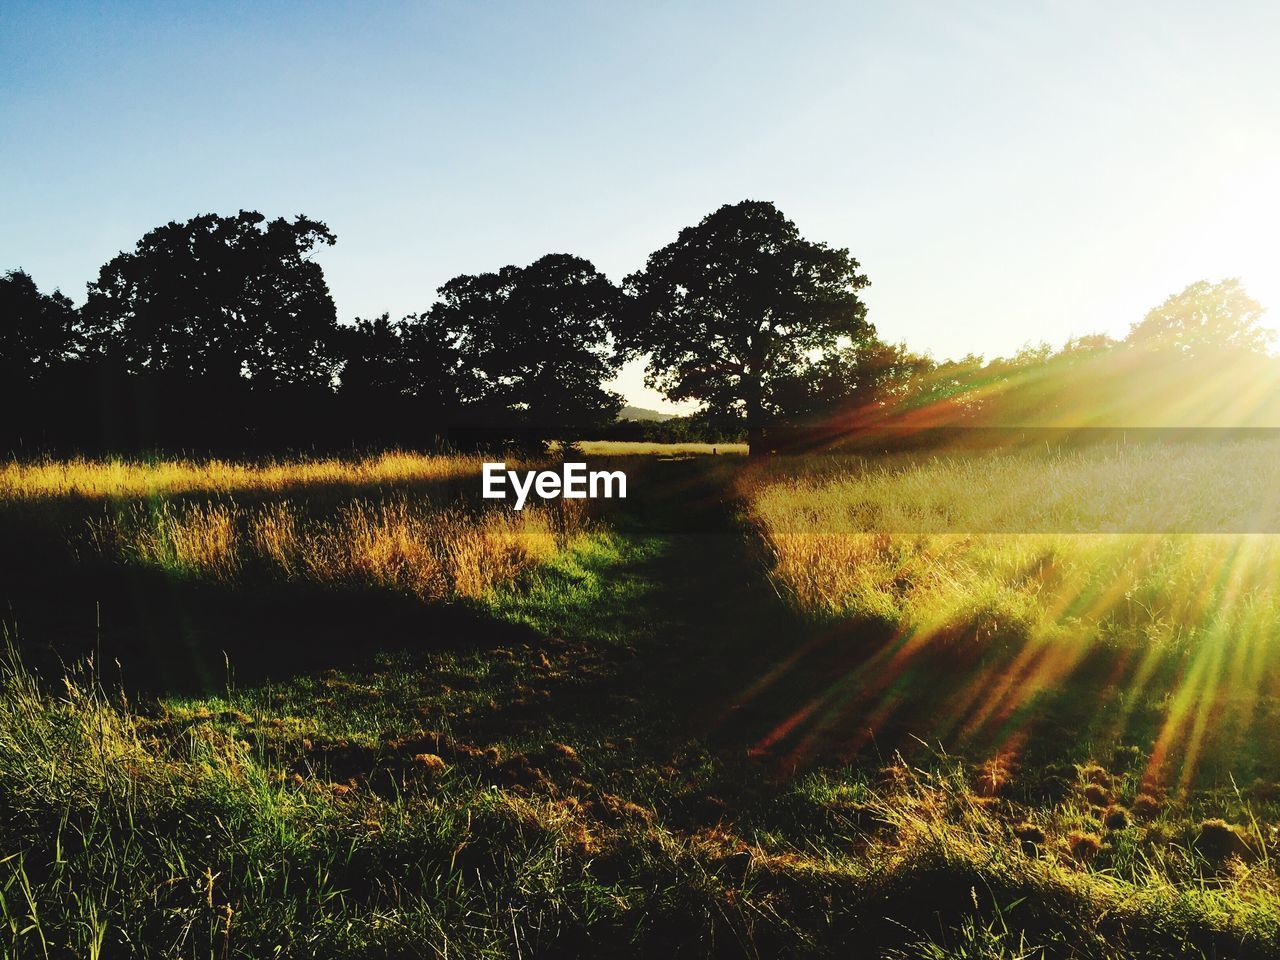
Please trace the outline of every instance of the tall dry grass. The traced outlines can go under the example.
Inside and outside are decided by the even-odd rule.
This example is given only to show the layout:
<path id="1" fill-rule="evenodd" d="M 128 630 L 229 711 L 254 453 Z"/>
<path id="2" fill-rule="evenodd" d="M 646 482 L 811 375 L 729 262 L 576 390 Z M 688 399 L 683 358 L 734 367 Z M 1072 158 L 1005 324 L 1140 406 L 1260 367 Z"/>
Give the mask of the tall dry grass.
<path id="1" fill-rule="evenodd" d="M 135 504 L 90 522 L 90 541 L 100 556 L 228 582 L 249 574 L 335 585 L 372 586 L 396 589 L 429 600 L 451 596 L 480 597 L 491 588 L 548 559 L 582 529 L 572 509 L 532 507 L 518 513 L 494 510 L 476 515 L 458 507 L 444 508 L 400 496 L 385 500 L 354 500 L 328 516 L 312 517 L 304 505 L 286 500 L 267 504 L 189 503 Z"/>
<path id="2" fill-rule="evenodd" d="M 934 735 L 963 740 L 988 736 L 1014 750 L 1046 716 L 1067 717 L 1084 742 L 1119 743 L 1134 737 L 1151 744 L 1146 777 L 1185 792 L 1200 777 L 1226 779 L 1227 772 L 1268 769 L 1260 745 L 1268 741 L 1280 699 L 1280 533 L 1140 532 L 1152 518 L 1213 529 L 1220 519 L 1255 512 L 1248 491 L 1262 483 L 1276 450 L 1241 449 L 1228 458 L 1218 446 L 1139 451 L 1132 458 L 1111 450 L 1069 456 L 982 454 L 945 458 L 900 458 L 887 463 L 798 462 L 746 478 L 747 509 L 766 553 L 773 582 L 798 610 L 816 620 L 857 626 L 829 632 L 860 645 L 859 667 L 833 681 L 831 697 L 808 737 L 817 738 L 839 723 L 838 697 L 857 693 L 875 705 L 871 717 L 900 717 L 906 709 Z M 1172 502 L 1150 492 L 1183 487 L 1187 495 Z M 1069 532 L 1112 528 L 1129 533 Z"/>
<path id="3" fill-rule="evenodd" d="M 475 598 L 550 558 L 586 530 L 586 514 L 576 502 L 535 505 L 518 512 L 467 496 L 479 492 L 480 457 L 392 454 L 361 460 L 285 461 L 254 465 L 218 461 L 136 462 L 83 460 L 9 465 L 0 470 L 0 508 L 28 536 L 48 543 L 60 541 L 72 555 L 167 569 L 179 574 L 223 581 L 273 579 L 392 589 L 430 600 L 455 596 Z"/>
<path id="4" fill-rule="evenodd" d="M 673 443 L 638 441 L 580 441 L 575 446 L 583 454 L 589 456 L 632 456 L 637 455 L 660 456 L 719 455 L 745 455 L 748 451 L 748 444 L 739 442 L 712 443 L 692 442 L 679 442 Z"/>
<path id="5" fill-rule="evenodd" d="M 1066 639 L 1186 647 L 1208 636 L 1261 637 L 1280 623 L 1280 534 L 1249 531 L 1274 529 L 1272 486 L 1280 445 L 1252 442 L 1235 445 L 1097 450 L 1064 454 L 1026 452 L 936 456 L 895 456 L 882 461 L 827 457 L 798 458 L 744 477 L 746 512 L 768 552 L 773 580 L 800 610 L 820 618 L 865 617 L 929 635 Z"/>
<path id="6" fill-rule="evenodd" d="M 482 458 L 475 455 L 424 455 L 397 451 L 359 459 L 280 460 L 249 463 L 221 460 L 179 460 L 150 462 L 133 460 L 48 459 L 29 462 L 12 461 L 0 467 L 0 501 L 71 497 L 103 499 L 177 495 L 182 494 L 283 493 L 324 486 L 370 486 L 460 480 L 479 475 Z"/>
<path id="7" fill-rule="evenodd" d="M 1280 532 L 1280 503 L 1274 496 L 1274 479 L 1280 471 L 1280 441 L 1244 440 L 1207 443 L 1107 445 L 1075 449 L 1033 449 L 889 454 L 879 457 L 817 455 L 781 458 L 777 463 L 753 466 L 745 481 L 753 515 L 772 528 L 801 531 L 894 533 L 1039 533 Z"/>

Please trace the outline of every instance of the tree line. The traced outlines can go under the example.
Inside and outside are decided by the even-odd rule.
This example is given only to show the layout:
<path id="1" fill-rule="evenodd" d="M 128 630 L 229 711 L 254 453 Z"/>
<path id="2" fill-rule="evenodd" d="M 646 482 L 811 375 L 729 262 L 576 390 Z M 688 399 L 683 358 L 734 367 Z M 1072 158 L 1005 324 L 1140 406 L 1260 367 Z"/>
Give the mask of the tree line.
<path id="1" fill-rule="evenodd" d="M 12 269 L 0 279 L 0 443 L 15 451 L 135 452 L 140 450 L 245 451 L 526 443 L 592 437 L 721 438 L 744 433 L 758 452 L 784 437 L 853 431 L 884 420 L 990 423 L 1075 416 L 1103 401 L 1132 415 L 1222 363 L 1249 364 L 1250 377 L 1275 377 L 1262 310 L 1235 281 L 1194 284 L 1149 313 L 1124 340 L 1082 337 L 1060 351 L 1031 347 L 1012 358 L 940 362 L 878 337 L 860 295 L 869 283 L 850 251 L 807 240 L 772 203 L 745 201 L 717 209 L 648 257 L 644 266 L 617 285 L 582 257 L 551 253 L 530 264 L 452 278 L 418 313 L 340 321 L 315 252 L 337 239 L 324 223 L 302 216 L 269 220 L 258 212 L 202 216 L 158 227 L 102 267 L 79 308 L 60 292 L 42 293 L 27 273 Z M 623 398 L 606 388 L 623 361 L 646 357 L 646 381 L 672 400 L 698 402 L 701 413 L 663 426 L 618 423 Z"/>

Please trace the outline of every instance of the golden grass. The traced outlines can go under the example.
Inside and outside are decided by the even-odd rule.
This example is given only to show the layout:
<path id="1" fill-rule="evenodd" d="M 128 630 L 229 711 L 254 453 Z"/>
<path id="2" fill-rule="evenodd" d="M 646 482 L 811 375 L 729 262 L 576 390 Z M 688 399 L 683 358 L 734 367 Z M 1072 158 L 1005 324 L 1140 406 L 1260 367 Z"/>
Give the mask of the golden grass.
<path id="1" fill-rule="evenodd" d="M 423 455 L 405 452 L 391 452 L 372 457 L 350 460 L 334 458 L 243 463 L 221 460 L 183 460 L 148 462 L 121 460 L 98 461 L 83 459 L 11 462 L 0 467 L 0 500 L 27 500 L 60 497 L 103 498 L 130 498 L 198 493 L 278 493 L 322 485 L 369 486 L 461 479 L 479 476 L 481 457 L 477 455 Z"/>
<path id="2" fill-rule="evenodd" d="M 878 625 L 857 634 L 865 643 L 865 670 L 849 681 L 879 697 L 877 710 L 891 715 L 899 699 L 931 686 L 952 691 L 929 702 L 929 724 L 960 738 L 1000 729 L 1007 739 L 1022 736 L 1014 718 L 1031 718 L 1044 697 L 1095 705 L 1093 736 L 1120 738 L 1140 722 L 1138 703 L 1154 704 L 1158 716 L 1148 775 L 1185 790 L 1209 761 L 1225 762 L 1247 746 L 1280 696 L 1280 533 L 1078 533 L 1070 529 L 1120 527 L 1181 511 L 1181 522 L 1213 522 L 1255 509 L 1237 494 L 1259 481 L 1247 471 L 1273 461 L 1275 451 L 1246 450 L 1224 461 L 1222 449 L 1185 448 L 1140 452 L 1130 460 L 1100 451 L 1068 457 L 978 454 L 963 458 L 899 458 L 887 464 L 846 462 L 843 472 L 830 458 L 775 465 L 743 477 L 746 511 L 767 553 L 773 582 L 798 610 L 818 620 Z M 1169 505 L 1147 491 L 1168 489 L 1170 475 L 1189 490 L 1184 499 Z M 1052 485 L 1060 477 L 1080 506 L 1071 516 L 1070 499 Z M 1119 700 L 1130 705 L 1107 714 L 1102 705 Z"/>
<path id="3" fill-rule="evenodd" d="M 749 484 L 753 515 L 766 520 L 770 528 L 808 532 L 941 533 L 1119 533 L 1280 531 L 1280 504 L 1273 495 L 1275 477 L 1280 471 L 1280 441 L 1247 440 L 1210 444 L 1103 446 L 1073 451 L 1024 450 L 934 454 L 899 454 L 880 457 L 816 456 L 786 458 L 753 471 Z"/>
<path id="4" fill-rule="evenodd" d="M 152 463 L 74 461 L 8 465 L 0 471 L 0 503 L 29 523 L 45 524 L 75 552 L 136 565 L 160 567 L 185 575 L 224 581 L 265 578 L 394 589 L 425 599 L 478 596 L 548 559 L 586 530 L 585 513 L 577 502 L 535 505 L 517 513 L 502 505 L 468 503 L 465 494 L 479 492 L 480 457 L 392 454 L 361 460 L 282 461 L 258 465 L 188 461 Z M 451 500 L 416 489 L 414 485 L 457 479 L 462 481 Z"/>
<path id="5" fill-rule="evenodd" d="M 627 456 L 631 455 L 674 456 L 699 455 L 705 454 L 744 455 L 748 452 L 748 445 L 744 443 L 671 443 L 612 441 L 580 441 L 577 446 L 585 456 Z"/>
<path id="6" fill-rule="evenodd" d="M 262 504 L 192 503 L 135 504 L 91 522 L 91 542 L 100 556 L 225 581 L 248 575 L 328 584 L 392 588 L 427 600 L 455 596 L 476 597 L 548 559 L 585 529 L 579 513 L 570 506 L 530 507 L 518 513 L 498 509 L 476 513 L 457 507 L 438 507 L 405 495 L 382 500 L 354 500 L 330 515 L 310 516 L 304 504 L 287 501 Z"/>
<path id="7" fill-rule="evenodd" d="M 1271 529 L 1269 486 L 1280 451 L 1278 444 L 1243 444 L 1224 461 L 1222 449 L 1184 448 L 1098 451 L 1060 456 L 1030 453 L 932 457 L 899 456 L 880 462 L 826 457 L 798 458 L 744 479 L 748 515 L 771 556 L 773 578 L 801 609 L 819 616 L 863 616 L 932 633 L 1080 638 L 1175 643 L 1267 622 L 1280 623 L 1280 535 L 1259 533 L 1161 533 L 1160 529 Z"/>

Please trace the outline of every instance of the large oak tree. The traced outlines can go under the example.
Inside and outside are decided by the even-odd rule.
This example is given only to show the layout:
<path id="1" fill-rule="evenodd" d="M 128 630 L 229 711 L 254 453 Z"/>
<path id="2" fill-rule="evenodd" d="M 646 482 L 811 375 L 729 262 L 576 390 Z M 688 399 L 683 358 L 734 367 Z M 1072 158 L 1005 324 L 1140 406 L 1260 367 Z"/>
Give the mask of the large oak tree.
<path id="1" fill-rule="evenodd" d="M 1175 352 L 1189 359 L 1199 359 L 1231 352 L 1265 354 L 1275 338 L 1275 333 L 1261 324 L 1265 309 L 1246 292 L 1238 279 L 1230 278 L 1217 283 L 1202 280 L 1169 297 L 1159 306 L 1152 309 L 1141 322 L 1132 325 L 1127 341 L 1132 344 Z"/>
<path id="2" fill-rule="evenodd" d="M 78 345 L 77 313 L 71 301 L 59 291 L 47 294 L 41 292 L 29 274 L 19 270 L 10 270 L 0 277 L 0 377 L 6 381 L 30 382 L 73 355 Z"/>
<path id="3" fill-rule="evenodd" d="M 585 259 L 567 254 L 550 254 L 525 267 L 508 266 L 492 273 L 457 276 L 439 289 L 439 299 L 423 322 L 408 325 L 406 336 L 419 338 L 409 353 L 420 355 L 433 344 L 446 344 L 460 356 L 468 377 L 466 389 L 475 391 L 475 400 L 505 423 L 517 423 L 557 435 L 562 428 L 583 427 L 613 422 L 622 406 L 621 398 L 603 386 L 615 373 L 619 363 L 611 342 L 611 331 L 618 322 L 621 298 L 618 288 Z"/>
<path id="4" fill-rule="evenodd" d="M 773 387 L 792 382 L 814 359 L 871 333 L 858 292 L 869 284 L 849 251 L 802 239 L 796 226 L 771 203 L 749 200 L 719 208 L 696 225 L 682 230 L 675 241 L 649 256 L 645 269 L 626 278 L 623 286 L 631 300 L 620 340 L 628 354 L 648 354 L 647 382 L 675 401 L 699 400 L 712 412 L 744 418 L 753 450 L 758 453 L 765 423 L 782 412 Z"/>
<path id="5" fill-rule="evenodd" d="M 101 269 L 97 281 L 90 284 L 85 316 L 109 357 L 130 372 L 219 380 L 244 377 L 261 384 L 328 384 L 333 373 L 336 330 L 335 309 L 320 266 L 310 256 L 316 246 L 333 244 L 335 238 L 323 223 L 305 218 L 267 220 L 261 213 L 242 211 L 236 216 L 202 215 L 182 223 L 172 222 L 144 234 L 132 251 L 120 253 Z"/>

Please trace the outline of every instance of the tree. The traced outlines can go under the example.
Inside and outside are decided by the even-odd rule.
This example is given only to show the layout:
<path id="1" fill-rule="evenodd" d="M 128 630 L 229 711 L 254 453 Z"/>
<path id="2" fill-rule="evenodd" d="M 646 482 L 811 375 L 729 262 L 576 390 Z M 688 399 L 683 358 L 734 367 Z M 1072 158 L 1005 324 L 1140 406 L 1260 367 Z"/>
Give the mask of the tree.
<path id="1" fill-rule="evenodd" d="M 771 391 L 775 405 L 790 417 L 815 418 L 837 413 L 847 417 L 856 411 L 864 414 L 895 411 L 909 402 L 936 365 L 929 357 L 912 352 L 905 344 L 889 344 L 872 335 L 868 335 L 815 359 L 793 374 L 775 379 Z"/>
<path id="2" fill-rule="evenodd" d="M 468 357 L 463 332 L 449 329 L 445 312 L 429 310 L 421 313 L 408 315 L 399 323 L 403 390 L 430 408 L 443 411 L 454 411 L 469 403 L 475 402 L 481 396 L 480 375 L 473 357 Z"/>
<path id="3" fill-rule="evenodd" d="M 496 272 L 455 277 L 439 289 L 440 299 L 427 314 L 406 330 L 410 355 L 429 370 L 455 350 L 458 360 L 458 381 L 480 406 L 502 420 L 559 435 L 563 429 L 611 423 L 621 408 L 622 398 L 602 386 L 615 374 L 619 363 L 609 337 L 619 318 L 621 298 L 620 290 L 584 258 L 552 253 L 525 267 L 507 266 Z"/>
<path id="4" fill-rule="evenodd" d="M 389 313 L 370 320 L 357 318 L 351 326 L 341 328 L 339 338 L 341 362 L 340 373 L 340 394 L 350 397 L 354 396 L 375 398 L 404 396 L 411 391 L 404 355 L 403 321 L 390 321 Z"/>
<path id="5" fill-rule="evenodd" d="M 847 250 L 801 239 L 797 229 L 771 202 L 747 201 L 721 207 L 649 257 L 645 269 L 626 278 L 623 285 L 631 300 L 622 339 L 628 354 L 648 354 L 647 382 L 674 400 L 698 400 L 714 411 L 735 414 L 746 420 L 749 441 L 758 453 L 766 420 L 780 412 L 772 394 L 773 385 L 789 382 L 819 355 L 871 333 L 859 292 L 869 282 Z"/>
<path id="6" fill-rule="evenodd" d="M 245 377 L 259 384 L 328 384 L 332 377 L 336 328 L 335 309 L 320 266 L 309 258 L 315 246 L 336 242 L 325 224 L 302 217 L 269 221 L 258 212 L 241 211 L 237 216 L 202 215 L 183 223 L 173 222 L 148 232 L 130 252 L 122 252 L 100 270 L 97 281 L 90 284 L 85 312 L 99 348 L 131 373 L 150 373 L 222 380 Z"/>
<path id="7" fill-rule="evenodd" d="M 1230 278 L 1215 284 L 1202 280 L 1192 284 L 1151 310 L 1141 322 L 1132 325 L 1127 340 L 1130 344 L 1174 351 L 1191 360 L 1227 352 L 1264 354 L 1275 337 L 1273 332 L 1260 325 L 1265 309 L 1245 292 L 1238 279 Z"/>
<path id="8" fill-rule="evenodd" d="M 55 366 L 72 356 L 77 346 L 77 313 L 71 301 L 58 291 L 48 294 L 41 293 L 31 276 L 20 270 L 10 270 L 0 278 L 0 377 L 7 382 L 27 382 L 35 380 Z"/>
<path id="9" fill-rule="evenodd" d="M 466 364 L 456 335 L 441 327 L 438 315 L 429 312 L 392 321 L 386 313 L 371 320 L 357 319 L 352 326 L 341 328 L 341 370 L 338 396 L 351 438 L 363 441 L 403 443 L 437 439 L 459 420 L 463 406 L 477 396 L 475 372 Z"/>

